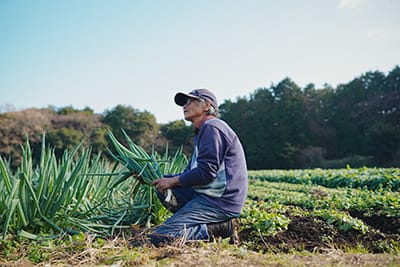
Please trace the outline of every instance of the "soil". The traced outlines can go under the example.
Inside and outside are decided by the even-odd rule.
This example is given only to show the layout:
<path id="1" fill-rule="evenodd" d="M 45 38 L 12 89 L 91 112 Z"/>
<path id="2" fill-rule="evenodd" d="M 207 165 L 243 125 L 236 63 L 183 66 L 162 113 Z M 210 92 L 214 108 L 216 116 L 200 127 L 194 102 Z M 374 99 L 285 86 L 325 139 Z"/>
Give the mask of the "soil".
<path id="1" fill-rule="evenodd" d="M 331 249 L 353 249 L 362 248 L 367 250 L 371 253 L 383 253 L 388 252 L 392 249 L 390 244 L 399 244 L 400 240 L 400 218 L 392 217 L 378 216 L 364 217 L 362 213 L 358 212 L 352 212 L 352 216 L 359 218 L 369 227 L 369 231 L 364 234 L 358 231 L 352 229 L 346 232 L 339 231 L 336 227 L 314 217 L 300 216 L 294 216 L 290 217 L 291 221 L 288 226 L 287 230 L 268 237 L 255 236 L 254 231 L 240 232 L 240 239 L 245 242 L 251 239 L 255 250 L 279 252 L 301 251 L 320 252 Z"/>
<path id="2" fill-rule="evenodd" d="M 287 215 L 291 221 L 288 226 L 287 230 L 278 233 L 273 236 L 262 236 L 255 230 L 248 230 L 239 232 L 240 241 L 249 249 L 259 252 L 281 252 L 285 253 L 290 252 L 299 251 L 320 252 L 329 251 L 333 249 L 361 251 L 371 253 L 399 253 L 400 247 L 400 218 L 396 217 L 376 216 L 365 216 L 360 212 L 353 211 L 351 215 L 363 221 L 370 228 L 365 234 L 353 229 L 346 232 L 341 231 L 321 219 L 309 216 L 291 216 Z M 141 246 L 148 242 L 144 236 L 147 235 L 139 228 L 135 228 L 130 235 L 130 244 L 134 246 Z"/>
<path id="3" fill-rule="evenodd" d="M 358 211 L 353 211 L 349 213 L 353 217 L 358 218 L 364 221 L 364 223 L 384 233 L 389 234 L 400 234 L 400 218 L 398 217 L 388 217 L 381 215 L 364 216 L 362 212 Z"/>

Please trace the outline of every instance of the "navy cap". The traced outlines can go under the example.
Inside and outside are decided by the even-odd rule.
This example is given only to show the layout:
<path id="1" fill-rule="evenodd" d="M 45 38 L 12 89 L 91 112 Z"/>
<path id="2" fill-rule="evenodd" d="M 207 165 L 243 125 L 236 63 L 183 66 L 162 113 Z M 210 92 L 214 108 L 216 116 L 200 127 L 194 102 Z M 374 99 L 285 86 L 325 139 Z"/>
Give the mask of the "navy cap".
<path id="1" fill-rule="evenodd" d="M 218 111 L 218 107 L 217 100 L 215 96 L 212 92 L 207 89 L 195 89 L 190 92 L 186 94 L 187 93 L 184 93 L 180 92 L 176 94 L 174 100 L 176 104 L 180 106 L 184 106 L 187 102 L 188 98 L 201 99 L 205 99 L 209 100 L 212 106 Z"/>

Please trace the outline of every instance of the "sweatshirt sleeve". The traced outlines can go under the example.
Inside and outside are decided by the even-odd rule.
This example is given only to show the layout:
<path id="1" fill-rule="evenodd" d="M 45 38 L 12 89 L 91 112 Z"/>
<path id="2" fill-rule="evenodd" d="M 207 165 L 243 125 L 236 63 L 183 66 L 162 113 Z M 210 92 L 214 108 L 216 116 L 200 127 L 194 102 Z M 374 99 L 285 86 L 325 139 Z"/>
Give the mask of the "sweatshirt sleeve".
<path id="1" fill-rule="evenodd" d="M 207 184 L 211 182 L 215 179 L 217 172 L 223 159 L 223 153 L 225 145 L 223 138 L 223 136 L 217 128 L 210 125 L 205 124 L 199 133 L 198 140 L 198 153 L 196 161 L 195 167 L 187 171 L 180 175 L 179 182 L 181 186 L 194 186 L 203 185 Z"/>

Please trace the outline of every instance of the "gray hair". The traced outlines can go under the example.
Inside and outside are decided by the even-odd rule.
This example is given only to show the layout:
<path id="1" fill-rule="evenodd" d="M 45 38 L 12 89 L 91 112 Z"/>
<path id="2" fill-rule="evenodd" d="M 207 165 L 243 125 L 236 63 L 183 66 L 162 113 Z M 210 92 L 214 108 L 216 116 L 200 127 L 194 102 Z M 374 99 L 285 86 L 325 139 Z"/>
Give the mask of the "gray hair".
<path id="1" fill-rule="evenodd" d="M 214 106 L 210 105 L 210 106 L 209 110 L 205 113 L 208 115 L 211 115 L 216 117 L 219 118 L 220 118 L 220 113 L 216 110 Z"/>
<path id="2" fill-rule="evenodd" d="M 210 104 L 210 108 L 206 111 L 206 115 L 216 116 L 214 117 L 219 118 L 220 118 L 220 114 L 218 110 L 211 104 L 209 100 L 204 98 L 197 99 L 199 100 L 199 101 L 204 103 L 209 102 Z"/>

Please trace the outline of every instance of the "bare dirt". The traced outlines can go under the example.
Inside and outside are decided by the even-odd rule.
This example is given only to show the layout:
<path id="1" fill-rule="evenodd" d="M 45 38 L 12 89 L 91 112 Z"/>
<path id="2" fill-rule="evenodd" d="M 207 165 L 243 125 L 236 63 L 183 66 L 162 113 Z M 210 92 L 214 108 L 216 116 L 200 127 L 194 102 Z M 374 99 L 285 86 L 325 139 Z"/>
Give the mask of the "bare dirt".
<path id="1" fill-rule="evenodd" d="M 300 251 L 321 252 L 330 249 L 336 249 L 355 250 L 361 248 L 371 253 L 386 253 L 396 251 L 395 245 L 399 250 L 400 238 L 400 218 L 395 217 L 377 216 L 365 217 L 359 212 L 352 212 L 352 216 L 361 219 L 369 228 L 368 232 L 364 234 L 356 230 L 340 231 L 335 227 L 318 218 L 305 216 L 288 216 L 291 220 L 288 226 L 287 230 L 268 237 L 256 236 L 250 231 L 244 232 L 240 232 L 240 237 L 242 241 L 252 240 L 253 249 L 257 251 L 287 252 L 294 251 Z"/>

